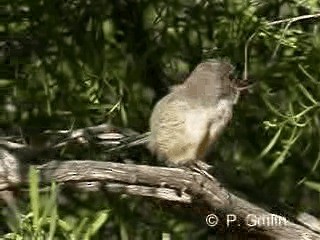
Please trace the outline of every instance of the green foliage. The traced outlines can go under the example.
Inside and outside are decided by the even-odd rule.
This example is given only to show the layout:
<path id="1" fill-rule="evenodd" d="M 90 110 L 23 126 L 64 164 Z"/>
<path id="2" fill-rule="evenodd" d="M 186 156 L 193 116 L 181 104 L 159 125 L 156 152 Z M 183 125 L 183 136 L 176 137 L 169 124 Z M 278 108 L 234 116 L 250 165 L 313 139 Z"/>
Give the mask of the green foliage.
<path id="1" fill-rule="evenodd" d="M 24 136 L 29 137 L 45 129 L 69 129 L 111 122 L 118 126 L 126 126 L 141 132 L 148 130 L 148 120 L 153 104 L 166 93 L 171 85 L 180 83 L 189 71 L 204 58 L 228 58 L 235 65 L 237 78 L 248 78 L 255 84 L 236 106 L 232 123 L 214 148 L 212 162 L 216 175 L 223 175 L 223 182 L 255 199 L 262 193 L 282 202 L 288 203 L 296 209 L 311 210 L 316 213 L 320 212 L 319 204 L 320 122 L 319 116 L 320 82 L 320 59 L 319 2 L 311 0 L 279 1 L 240 0 L 206 1 L 177 0 L 171 1 L 145 0 L 69 1 L 41 1 L 23 0 L 18 2 L 10 1 L 4 4 L 3 16 L 6 21 L 0 22 L 0 33 L 8 38 L 0 41 L 0 46 L 4 49 L 0 55 L 0 72 L 1 100 L 4 104 L 0 116 L 0 123 L 4 131 L 20 127 Z M 111 208 L 113 215 L 108 218 L 109 225 L 104 230 L 114 237 L 125 239 L 132 235 L 145 239 L 168 232 L 178 239 L 189 236 L 194 229 L 178 214 L 168 214 L 160 211 L 158 204 L 145 216 L 139 212 L 139 206 L 147 207 L 151 201 L 129 198 L 122 201 L 99 195 L 78 195 L 70 191 L 74 213 L 89 212 L 89 220 L 68 222 L 59 218 L 68 208 L 61 208 L 62 214 L 54 213 L 53 192 L 48 199 L 50 209 L 46 210 L 38 204 L 37 187 L 31 190 L 31 214 L 22 217 L 26 229 L 32 229 L 32 234 L 47 234 L 51 231 L 64 233 L 68 236 L 79 237 L 71 230 L 78 226 L 78 233 L 89 229 L 92 236 L 108 216 L 106 212 L 98 213 L 107 206 Z M 77 157 L 100 159 L 105 157 L 98 152 L 83 150 Z M 136 162 L 141 161 L 144 151 L 130 156 Z M 57 219 L 54 227 L 47 220 L 49 215 Z M 61 153 L 61 157 L 71 159 L 75 157 Z M 172 222 L 183 227 L 174 229 Z M 202 231 L 196 238 L 206 237 Z M 296 18 L 305 15 L 313 16 Z"/>
<path id="2" fill-rule="evenodd" d="M 96 234 L 106 221 L 109 215 L 109 210 L 104 210 L 98 211 L 82 218 L 74 218 L 62 217 L 58 212 L 58 200 L 57 196 L 58 190 L 56 183 L 52 183 L 50 189 L 50 193 L 41 194 L 41 190 L 39 187 L 39 177 L 38 173 L 34 168 L 30 168 L 29 175 L 30 187 L 29 191 L 30 205 L 30 212 L 26 214 L 20 214 L 16 217 L 19 219 L 16 226 L 12 226 L 13 233 L 9 233 L 4 236 L 4 239 L 84 239 L 90 239 Z"/>

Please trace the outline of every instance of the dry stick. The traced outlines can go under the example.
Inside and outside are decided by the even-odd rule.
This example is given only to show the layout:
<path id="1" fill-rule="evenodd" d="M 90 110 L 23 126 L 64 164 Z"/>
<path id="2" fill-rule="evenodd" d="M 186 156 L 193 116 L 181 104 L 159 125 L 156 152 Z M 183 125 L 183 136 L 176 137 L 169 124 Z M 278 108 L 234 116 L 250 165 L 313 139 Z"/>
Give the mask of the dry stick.
<path id="1" fill-rule="evenodd" d="M 49 184 L 52 180 L 62 184 L 71 184 L 79 188 L 84 188 L 92 191 L 96 191 L 102 188 L 112 192 L 120 192 L 128 194 L 161 199 L 168 201 L 172 201 L 190 204 L 210 209 L 215 213 L 230 213 L 234 214 L 243 221 L 250 215 L 282 219 L 281 216 L 274 215 L 234 195 L 223 188 L 219 182 L 213 177 L 209 179 L 201 174 L 189 170 L 185 170 L 177 168 L 170 168 L 109 162 L 85 161 L 52 161 L 42 165 L 33 165 L 40 170 L 41 179 L 41 183 Z M 12 154 L 4 148 L 0 148 L 0 191 L 6 190 L 28 182 L 27 173 L 28 165 L 18 159 Z M 320 239 L 320 235 L 301 225 L 289 221 L 283 226 L 269 226 L 265 225 L 248 228 L 244 223 L 241 227 L 254 232 L 263 232 L 270 236 L 274 236 L 278 239 Z"/>
<path id="2" fill-rule="evenodd" d="M 143 165 L 125 164 L 110 162 L 102 162 L 86 160 L 75 161 L 51 161 L 46 164 L 36 166 L 40 173 L 42 183 L 47 184 L 53 181 L 63 184 L 75 184 L 79 186 L 90 188 L 91 185 L 95 190 L 105 187 L 113 192 L 122 191 L 129 194 L 152 197 L 169 201 L 175 201 L 189 203 L 192 198 L 192 204 L 202 204 L 209 209 L 213 213 L 218 213 L 223 217 L 221 213 L 234 213 L 237 218 L 242 220 L 241 227 L 247 231 L 262 233 L 275 239 L 320 239 L 320 235 L 305 227 L 287 220 L 281 225 L 268 226 L 267 224 L 250 227 L 246 222 L 248 216 L 252 216 L 264 218 L 283 219 L 283 217 L 273 214 L 230 193 L 214 178 L 210 180 L 199 173 L 183 169 L 175 168 L 158 167 Z M 23 176 L 20 183 L 27 183 L 27 177 Z"/>
<path id="3" fill-rule="evenodd" d="M 97 191 L 102 187 L 111 192 L 121 192 L 129 194 L 150 197 L 172 201 L 195 204 L 196 199 L 213 211 L 233 213 L 243 220 L 250 214 L 257 216 L 265 216 L 270 213 L 248 202 L 233 195 L 223 188 L 215 178 L 209 179 L 201 174 L 191 171 L 175 168 L 170 168 L 108 162 L 86 161 L 52 161 L 42 165 L 35 165 L 40 170 L 41 182 L 49 184 L 52 180 L 64 184 L 73 184 L 77 187 L 79 187 Z M 23 161 L 21 162 L 5 149 L 0 149 L 0 190 L 6 190 L 24 183 L 28 182 L 27 173 L 28 165 L 22 165 Z M 271 236 L 277 236 L 277 239 L 287 239 L 290 237 L 296 239 L 303 239 L 303 236 L 317 236 L 309 239 L 320 239 L 319 235 L 300 225 L 288 221 L 287 226 L 277 227 L 260 226 L 248 229 L 257 232 L 262 231 Z"/>

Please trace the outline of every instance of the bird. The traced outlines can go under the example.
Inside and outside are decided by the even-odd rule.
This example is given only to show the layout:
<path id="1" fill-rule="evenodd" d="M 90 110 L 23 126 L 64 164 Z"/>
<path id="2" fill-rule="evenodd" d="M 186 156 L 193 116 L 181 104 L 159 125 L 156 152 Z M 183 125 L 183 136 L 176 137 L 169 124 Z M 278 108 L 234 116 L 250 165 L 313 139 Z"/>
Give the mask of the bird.
<path id="1" fill-rule="evenodd" d="M 206 155 L 210 149 L 213 143 L 215 143 L 232 118 L 233 110 L 233 106 L 237 97 L 237 92 L 230 77 L 235 68 L 227 60 L 213 59 L 208 59 L 198 64 L 195 68 L 182 84 L 173 86 L 168 94 L 166 95 L 156 103 L 151 115 L 149 123 L 150 127 L 150 133 L 148 145 L 149 150 L 159 159 L 164 161 L 170 166 L 209 166 L 198 163 L 204 163 Z"/>

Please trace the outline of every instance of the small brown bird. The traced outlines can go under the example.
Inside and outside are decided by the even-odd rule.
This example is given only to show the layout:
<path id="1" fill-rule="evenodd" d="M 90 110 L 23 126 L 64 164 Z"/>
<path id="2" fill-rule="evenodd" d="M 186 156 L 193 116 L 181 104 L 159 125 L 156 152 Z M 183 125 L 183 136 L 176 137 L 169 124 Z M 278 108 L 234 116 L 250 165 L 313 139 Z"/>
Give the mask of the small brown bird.
<path id="1" fill-rule="evenodd" d="M 232 85 L 230 75 L 234 69 L 232 65 L 226 61 L 216 60 L 209 60 L 200 63 L 185 81 L 184 83 L 173 87 L 168 95 L 164 96 L 156 105 L 152 113 L 150 120 L 150 126 L 151 132 L 148 147 L 159 159 L 164 160 L 170 165 L 180 166 L 197 164 L 197 162 L 203 160 L 211 144 L 215 142 L 232 117 L 232 111 L 236 93 L 235 89 Z"/>

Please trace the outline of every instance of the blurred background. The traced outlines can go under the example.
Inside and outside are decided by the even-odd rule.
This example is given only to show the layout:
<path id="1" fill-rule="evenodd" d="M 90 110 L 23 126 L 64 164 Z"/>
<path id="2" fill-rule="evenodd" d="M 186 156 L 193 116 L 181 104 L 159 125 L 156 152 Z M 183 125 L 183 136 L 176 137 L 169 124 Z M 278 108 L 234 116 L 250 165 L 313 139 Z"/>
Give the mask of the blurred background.
<path id="1" fill-rule="evenodd" d="M 155 102 L 167 93 L 170 86 L 180 83 L 201 60 L 209 58 L 227 58 L 235 67 L 235 76 L 239 79 L 247 78 L 254 86 L 243 95 L 235 107 L 234 117 L 228 128 L 213 149 L 209 164 L 213 165 L 214 173 L 228 189 L 254 202 L 262 203 L 276 209 L 283 204 L 294 212 L 306 211 L 320 217 L 320 114 L 320 32 L 320 2 L 312 0 L 273 0 L 269 1 L 249 0 L 245 1 L 235 0 L 208 1 L 204 0 L 173 0 L 169 1 L 147 0 L 93 0 L 51 1 L 18 0 L 4 2 L 0 9 L 0 63 L 1 109 L 0 118 L 1 134 L 7 135 L 19 133 L 28 144 L 45 130 L 75 129 L 107 123 L 120 127 L 129 128 L 141 133 L 148 131 L 148 120 Z M 85 193 L 71 189 L 59 188 L 64 198 L 56 200 L 56 225 L 54 236 L 58 239 L 83 238 L 89 226 L 95 229 L 89 237 L 93 239 L 161 239 L 218 239 L 214 229 L 207 229 L 203 218 L 188 215 L 183 207 L 150 199 L 104 193 Z M 54 154 L 61 159 L 87 159 L 122 162 L 126 159 L 138 164 L 159 165 L 142 145 L 132 149 L 110 154 L 94 148 L 64 149 Z M 28 194 L 20 193 L 17 199 L 22 222 L 14 225 L 3 203 L 1 212 L 0 233 L 4 236 L 28 236 L 35 239 L 43 235 L 46 239 L 48 226 L 43 225 L 41 234 L 35 237 L 29 214 L 33 212 Z M 316 15 L 306 18 L 278 21 L 304 15 Z M 46 206 L 48 198 L 42 195 L 40 205 Z"/>

